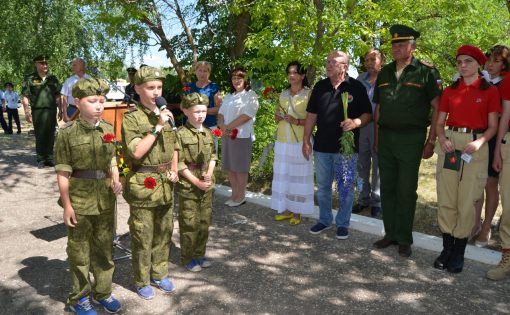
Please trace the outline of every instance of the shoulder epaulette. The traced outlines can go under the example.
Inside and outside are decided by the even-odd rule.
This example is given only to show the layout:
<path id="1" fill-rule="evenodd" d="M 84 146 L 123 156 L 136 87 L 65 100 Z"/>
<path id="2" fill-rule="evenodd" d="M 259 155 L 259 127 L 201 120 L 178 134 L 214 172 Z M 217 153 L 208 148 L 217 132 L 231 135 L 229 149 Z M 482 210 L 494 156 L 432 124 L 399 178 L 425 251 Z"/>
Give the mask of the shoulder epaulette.
<path id="1" fill-rule="evenodd" d="M 422 64 L 430 68 L 435 68 L 435 66 L 431 63 L 427 61 L 421 60 L 419 60 L 421 64 Z"/>

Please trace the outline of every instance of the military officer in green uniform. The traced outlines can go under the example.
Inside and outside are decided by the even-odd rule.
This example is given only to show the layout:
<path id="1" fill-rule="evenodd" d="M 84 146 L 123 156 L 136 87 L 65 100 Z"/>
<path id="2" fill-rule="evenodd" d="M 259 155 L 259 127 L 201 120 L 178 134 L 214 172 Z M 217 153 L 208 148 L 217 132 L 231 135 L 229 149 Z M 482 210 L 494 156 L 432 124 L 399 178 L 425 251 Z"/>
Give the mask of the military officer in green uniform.
<path id="1" fill-rule="evenodd" d="M 179 203 L 179 222 L 181 253 L 181 262 L 190 271 L 197 272 L 204 268 L 210 267 L 211 263 L 205 258 L 206 246 L 212 214 L 212 204 L 214 181 L 214 169 L 217 159 L 212 133 L 210 129 L 202 126 L 207 114 L 207 109 L 209 102 L 208 96 L 200 93 L 193 93 L 184 96 L 181 105 L 181 109 L 187 118 L 187 123 L 179 128 L 177 132 L 178 167 L 180 178 L 178 187 Z"/>
<path id="2" fill-rule="evenodd" d="M 124 115 L 122 126 L 122 134 L 125 147 L 127 151 L 125 158 L 130 170 L 126 177 L 126 185 L 123 196 L 130 205 L 129 225 L 131 236 L 132 262 L 134 277 L 134 281 L 138 295 L 142 298 L 149 300 L 155 296 L 151 284 L 166 293 L 174 292 L 175 287 L 168 276 L 168 261 L 173 225 L 173 184 L 178 180 L 177 169 L 177 155 L 175 151 L 176 131 L 171 128 L 168 121 L 173 116 L 168 109 L 159 109 L 156 105 L 156 98 L 161 96 L 164 74 L 158 69 L 149 66 L 139 69 L 134 78 L 135 90 L 140 96 L 140 103 L 132 110 Z"/>
<path id="3" fill-rule="evenodd" d="M 115 195 L 121 192 L 122 188 L 120 183 L 116 160 L 113 127 L 99 118 L 104 109 L 105 96 L 109 89 L 108 85 L 105 81 L 88 78 L 79 80 L 73 88 L 72 93 L 80 113 L 79 118 L 66 124 L 59 133 L 56 143 L 56 164 L 57 180 L 60 193 L 59 203 L 64 209 L 63 219 L 68 229 L 67 253 L 69 258 L 72 290 L 68 298 L 68 302 L 72 310 L 79 314 L 95 314 L 89 298 L 91 291 L 96 299 L 108 312 L 117 312 L 121 307 L 119 301 L 112 296 L 112 278 L 114 270 L 112 255 L 114 221 Z M 95 283 L 90 283 L 89 270 L 94 274 Z"/>
<path id="4" fill-rule="evenodd" d="M 124 100 L 124 102 L 131 104 L 131 103 L 140 101 L 140 97 L 139 96 L 136 92 L 134 88 L 134 77 L 137 71 L 135 67 L 129 67 L 128 69 L 127 67 L 128 79 L 129 83 L 125 88 L 125 92 L 126 96 Z"/>
<path id="5" fill-rule="evenodd" d="M 394 61 L 383 67 L 377 79 L 373 100 L 377 104 L 375 118 L 377 127 L 375 145 L 378 149 L 381 186 L 381 198 L 385 231 L 385 237 L 373 244 L 378 248 L 385 248 L 391 245 L 399 245 L 398 251 L 400 256 L 407 257 L 411 256 L 412 232 L 417 196 L 418 171 L 422 157 L 426 159 L 432 157 L 435 140 L 435 123 L 437 116 L 438 101 L 441 92 L 439 74 L 435 68 L 416 59 L 413 55 L 416 48 L 416 40 L 421 34 L 408 26 L 400 25 L 394 25 L 390 28 L 392 47 L 392 53 Z M 430 114 L 432 106 L 432 125 L 427 139 L 427 127 L 430 123 Z"/>
<path id="6" fill-rule="evenodd" d="M 32 59 L 35 63 L 36 68 L 35 72 L 26 76 L 23 82 L 22 91 L 22 103 L 24 108 L 26 121 L 33 124 L 36 140 L 37 163 L 39 168 L 46 166 L 54 166 L 54 160 L 53 153 L 57 112 L 57 108 L 60 108 L 60 95 L 61 85 L 58 80 L 54 75 L 48 73 L 48 57 L 45 55 L 40 55 Z"/>

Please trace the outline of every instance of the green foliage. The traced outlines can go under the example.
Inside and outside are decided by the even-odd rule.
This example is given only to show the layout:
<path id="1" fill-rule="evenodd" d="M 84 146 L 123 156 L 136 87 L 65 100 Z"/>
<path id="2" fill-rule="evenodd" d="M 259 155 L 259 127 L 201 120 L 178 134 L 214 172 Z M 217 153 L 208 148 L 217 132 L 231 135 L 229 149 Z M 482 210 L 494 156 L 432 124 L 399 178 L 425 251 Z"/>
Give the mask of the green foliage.
<path id="1" fill-rule="evenodd" d="M 276 106 L 274 98 L 265 98 L 259 90 L 258 96 L 259 104 L 259 110 L 258 110 L 254 127 L 256 138 L 255 142 L 253 143 L 252 162 L 252 168 L 251 172 L 255 177 L 262 176 L 271 176 L 273 171 L 273 164 L 274 154 L 273 149 L 266 158 L 264 164 L 260 165 L 259 163 L 264 153 L 264 151 L 268 145 L 275 142 L 275 136 L 277 125 L 274 119 L 274 115 Z"/>

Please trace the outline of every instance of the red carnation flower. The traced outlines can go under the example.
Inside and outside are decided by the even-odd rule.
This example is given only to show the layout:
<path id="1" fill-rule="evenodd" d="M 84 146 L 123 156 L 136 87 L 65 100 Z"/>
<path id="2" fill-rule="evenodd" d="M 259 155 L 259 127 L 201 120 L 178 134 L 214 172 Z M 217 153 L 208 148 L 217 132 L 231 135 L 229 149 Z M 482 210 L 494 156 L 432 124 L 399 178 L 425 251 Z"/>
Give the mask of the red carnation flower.
<path id="1" fill-rule="evenodd" d="M 184 86 L 182 89 L 183 92 L 187 92 L 186 93 L 191 91 L 191 87 L 189 86 Z"/>
<path id="2" fill-rule="evenodd" d="M 107 143 L 111 143 L 111 142 L 115 141 L 115 135 L 111 133 L 108 133 L 106 134 L 102 137 L 103 141 Z"/>
<path id="3" fill-rule="evenodd" d="M 155 188 L 157 183 L 155 179 L 152 177 L 147 177 L 144 181 L 144 185 L 147 189 L 151 189 L 151 190 Z"/>
<path id="4" fill-rule="evenodd" d="M 264 93 L 262 93 L 265 98 L 268 98 L 268 94 L 272 92 L 273 90 L 273 88 L 268 86 L 268 87 L 265 88 L 263 92 Z"/>
<path id="5" fill-rule="evenodd" d="M 212 134 L 216 137 L 219 138 L 222 136 L 222 132 L 221 129 L 217 128 L 216 128 L 212 130 Z"/>
<path id="6" fill-rule="evenodd" d="M 238 133 L 238 129 L 236 128 L 235 128 L 231 130 L 230 138 L 233 140 L 235 140 L 237 137 Z"/>

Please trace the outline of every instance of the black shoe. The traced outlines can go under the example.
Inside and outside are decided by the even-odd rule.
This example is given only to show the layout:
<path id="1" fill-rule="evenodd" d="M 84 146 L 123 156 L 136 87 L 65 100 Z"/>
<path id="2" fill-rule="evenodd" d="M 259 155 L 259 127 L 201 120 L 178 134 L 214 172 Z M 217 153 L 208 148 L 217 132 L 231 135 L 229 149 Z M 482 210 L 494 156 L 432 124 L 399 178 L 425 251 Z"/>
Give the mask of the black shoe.
<path id="1" fill-rule="evenodd" d="M 400 256 L 406 258 L 410 257 L 412 253 L 411 246 L 412 245 L 399 245 L 398 252 Z"/>
<path id="2" fill-rule="evenodd" d="M 357 204 L 352 207 L 352 213 L 356 214 L 362 212 L 364 210 L 365 206 L 358 204 Z"/>
<path id="3" fill-rule="evenodd" d="M 433 267 L 437 269 L 441 269 L 442 270 L 447 268 L 448 264 L 448 260 L 449 260 L 453 250 L 454 243 L 454 239 L 452 235 L 445 233 L 443 233 L 443 249 L 440 255 L 434 262 Z"/>
<path id="4" fill-rule="evenodd" d="M 373 242 L 373 246 L 379 249 L 383 249 L 388 247 L 392 245 L 397 245 L 399 244 L 395 241 L 384 238 L 380 240 L 379 240 L 374 243 Z"/>
<path id="5" fill-rule="evenodd" d="M 382 212 L 381 207 L 371 207 L 371 216 L 375 218 L 381 217 L 380 216 L 381 212 L 381 210 Z"/>
<path id="6" fill-rule="evenodd" d="M 447 271 L 451 273 L 459 273 L 463 270 L 464 260 L 465 249 L 467 244 L 468 239 L 466 238 L 462 239 L 454 238 L 454 242 L 453 249 L 452 253 L 448 261 L 447 266 Z"/>
<path id="7" fill-rule="evenodd" d="M 50 167 L 54 167 L 55 165 L 53 161 L 46 161 L 45 160 L 44 165 Z"/>
<path id="8" fill-rule="evenodd" d="M 44 161 L 40 161 L 38 162 L 37 163 L 37 168 L 41 169 L 45 167 L 45 163 Z"/>

